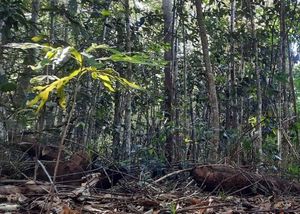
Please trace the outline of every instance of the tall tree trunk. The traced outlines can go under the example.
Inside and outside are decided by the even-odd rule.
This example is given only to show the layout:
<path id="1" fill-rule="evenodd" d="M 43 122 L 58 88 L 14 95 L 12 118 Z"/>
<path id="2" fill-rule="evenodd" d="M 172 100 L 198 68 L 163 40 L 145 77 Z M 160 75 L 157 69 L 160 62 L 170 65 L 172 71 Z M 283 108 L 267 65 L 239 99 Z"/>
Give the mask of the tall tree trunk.
<path id="1" fill-rule="evenodd" d="M 236 78 L 235 59 L 234 57 L 235 53 L 235 46 L 234 35 L 233 35 L 235 32 L 235 16 L 236 6 L 236 2 L 235 0 L 231 0 L 231 7 L 230 26 L 230 32 L 232 36 L 230 38 L 230 70 L 231 88 L 232 92 L 231 93 L 231 113 L 232 119 L 231 124 L 231 128 L 236 129 L 237 127 L 238 122 L 237 105 L 237 87 Z"/>
<path id="2" fill-rule="evenodd" d="M 0 106 L 0 139 L 3 143 L 6 139 L 8 134 L 6 129 L 5 128 L 4 118 L 5 118 L 7 113 L 4 107 Z M 6 44 L 6 40 L 4 32 L 3 34 L 5 24 L 3 19 L 0 19 L 0 55 L 0 59 L 3 59 L 3 49 L 1 46 Z M 0 78 L 5 78 L 6 72 L 5 74 L 4 64 L 4 60 L 0 60 Z M 3 95 L 4 94 L 0 93 L 0 99 L 3 100 Z"/>
<path id="3" fill-rule="evenodd" d="M 295 122 L 297 122 L 299 121 L 299 117 L 297 107 L 297 99 L 295 89 L 293 69 L 292 60 L 292 56 L 290 46 L 289 36 L 287 34 L 287 41 L 288 59 L 288 64 L 289 76 L 290 88 L 292 99 L 291 97 L 292 101 L 293 109 L 295 118 Z M 298 129 L 296 129 L 295 132 L 296 132 L 297 144 L 296 143 L 297 148 L 299 148 L 300 142 L 300 138 Z"/>
<path id="4" fill-rule="evenodd" d="M 212 135 L 210 140 L 211 144 L 209 155 L 209 161 L 217 161 L 218 157 L 218 152 L 220 131 L 219 116 L 219 110 L 217 92 L 216 93 L 215 75 L 212 66 L 209 54 L 209 49 L 206 29 L 202 6 L 202 0 L 195 0 L 195 4 L 197 12 L 197 19 L 201 41 L 202 47 L 203 56 L 205 67 L 205 72 L 208 89 L 208 98 L 210 110 L 210 114 L 211 120 L 210 128 L 212 132 Z"/>
<path id="5" fill-rule="evenodd" d="M 128 89 L 125 95 L 125 106 L 124 127 L 124 140 L 123 142 L 126 153 L 126 157 L 128 154 L 130 158 L 131 142 L 131 119 L 132 109 L 131 104 L 132 98 L 130 89 L 129 91 Z M 130 18 L 130 7 L 129 0 L 125 0 L 125 14 L 126 36 L 125 40 L 126 46 L 126 52 L 131 55 L 131 46 L 132 48 L 131 39 Z M 132 75 L 132 64 L 128 63 L 127 71 L 126 76 L 127 80 L 131 81 Z"/>
<path id="6" fill-rule="evenodd" d="M 182 21 L 182 25 L 183 43 L 183 117 L 183 134 L 184 138 L 190 139 L 190 136 L 188 130 L 189 130 L 188 119 L 188 107 L 189 100 L 188 102 L 187 79 L 187 62 L 186 43 L 187 43 L 186 36 L 186 31 L 185 27 L 184 18 Z M 191 147 L 191 143 L 189 143 L 189 145 L 187 149 L 189 150 L 189 147 Z M 192 96 L 192 94 L 189 95 Z M 191 139 L 190 142 L 192 142 Z"/>
<path id="7" fill-rule="evenodd" d="M 282 122 L 282 117 L 285 117 L 287 113 L 286 110 L 285 106 L 286 100 L 286 92 L 284 83 L 279 82 L 279 98 L 278 113 L 277 118 L 278 116 L 278 130 L 277 143 L 279 154 L 279 158 L 280 156 L 283 160 L 283 143 L 282 138 L 283 134 L 282 133 L 284 129 Z M 280 0 L 279 4 L 280 6 L 280 45 L 279 66 L 279 72 L 284 75 L 286 74 L 286 56 L 285 35 L 286 31 L 285 28 L 285 0 Z M 279 162 L 280 166 L 281 164 L 281 159 Z"/>
<path id="8" fill-rule="evenodd" d="M 164 58 L 167 62 L 167 64 L 164 69 L 165 77 L 164 81 L 165 89 L 165 95 L 164 110 L 166 121 L 167 131 L 166 135 L 165 154 L 167 160 L 171 163 L 173 159 L 174 146 L 174 142 L 173 129 L 174 124 L 173 119 L 174 121 L 173 105 L 174 101 L 173 82 L 173 66 L 172 62 L 173 56 L 173 46 L 172 42 L 173 38 L 172 31 L 173 33 L 172 25 L 173 27 L 173 15 L 172 11 L 173 9 L 173 5 L 172 0 L 163 0 L 162 5 L 164 20 L 164 42 L 170 45 L 170 49 L 165 51 Z"/>
<path id="9" fill-rule="evenodd" d="M 57 1 L 58 0 L 50 0 L 50 3 L 52 10 L 49 14 L 50 18 L 50 33 L 49 31 L 50 37 L 50 42 L 54 42 L 55 38 L 55 13 L 53 12 L 55 7 L 56 7 Z"/>
<path id="10" fill-rule="evenodd" d="M 257 134 L 255 154 L 259 155 L 258 156 L 258 161 L 262 161 L 263 156 L 262 145 L 262 97 L 260 75 L 258 61 L 258 47 L 256 33 L 254 18 L 254 15 L 252 9 L 255 11 L 255 6 L 254 4 L 251 0 L 249 5 L 251 20 L 251 34 L 253 42 L 252 41 L 252 46 L 254 55 L 254 59 L 253 61 L 256 78 L 257 96 Z"/>

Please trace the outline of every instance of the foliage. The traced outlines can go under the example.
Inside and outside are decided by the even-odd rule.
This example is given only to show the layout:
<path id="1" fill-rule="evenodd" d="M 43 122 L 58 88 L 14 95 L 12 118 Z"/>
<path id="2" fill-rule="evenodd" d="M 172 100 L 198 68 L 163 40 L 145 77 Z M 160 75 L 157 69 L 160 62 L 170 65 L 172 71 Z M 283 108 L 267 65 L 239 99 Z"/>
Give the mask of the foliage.
<path id="1" fill-rule="evenodd" d="M 43 59 L 35 66 L 31 66 L 32 70 L 40 70 L 51 65 L 53 69 L 61 65 L 67 61 L 73 58 L 76 62 L 78 64 L 77 69 L 71 71 L 69 75 L 61 78 L 51 75 L 40 75 L 31 79 L 31 83 L 37 85 L 33 87 L 33 90 L 38 92 L 38 95 L 32 100 L 28 102 L 28 106 L 31 107 L 39 103 L 37 110 L 38 113 L 42 109 L 49 98 L 49 94 L 55 91 L 58 98 L 58 102 L 61 108 L 66 109 L 67 99 L 64 90 L 66 85 L 74 78 L 79 78 L 86 73 L 90 73 L 93 79 L 97 79 L 100 80 L 107 90 L 111 92 L 115 92 L 114 83 L 116 80 L 126 87 L 128 87 L 141 90 L 143 88 L 136 84 L 123 78 L 112 68 L 97 69 L 99 67 L 103 67 L 102 61 L 111 60 L 115 62 L 125 62 L 150 65 L 160 66 L 162 65 L 162 61 L 157 62 L 150 60 L 150 58 L 143 54 L 136 54 L 132 56 L 127 55 L 105 45 L 93 45 L 86 50 L 86 52 L 80 53 L 74 48 L 69 46 L 67 47 L 59 47 L 55 48 L 47 45 L 43 45 L 32 43 L 13 43 L 6 45 L 6 47 L 23 49 L 24 50 L 34 48 L 42 49 L 46 53 Z M 104 49 L 114 53 L 109 57 L 98 59 L 98 63 L 90 53 L 98 49 Z M 84 63 L 84 57 L 88 58 L 90 63 Z M 32 41 L 39 41 L 40 37 L 34 37 Z M 48 84 L 42 84 L 46 81 L 54 81 Z"/>
<path id="2" fill-rule="evenodd" d="M 131 4 L 127 14 L 122 1 L 100 1 L 90 0 L 50 1 L 40 0 L 40 6 L 37 10 L 36 21 L 32 19 L 35 10 L 31 0 L 0 0 L 0 126 L 5 131 L 0 130 L 0 138 L 7 139 L 7 133 L 30 131 L 44 135 L 51 141 L 56 142 L 51 134 L 54 128 L 56 137 L 61 131 L 60 121 L 64 121 L 65 114 L 52 103 L 57 102 L 62 109 L 66 109 L 75 83 L 80 85 L 73 122 L 68 133 L 71 142 L 80 143 L 96 149 L 100 155 L 112 158 L 112 143 L 116 144 L 130 161 L 142 163 L 141 159 L 164 161 L 165 143 L 168 134 L 173 132 L 177 134 L 172 141 L 178 158 L 205 162 L 206 153 L 212 134 L 208 90 L 194 4 L 190 1 L 174 1 L 172 35 L 173 44 L 166 44 L 163 31 L 164 19 L 161 1 L 138 0 Z M 252 1 L 253 5 L 237 0 L 232 17 L 232 1 L 217 1 L 207 0 L 202 1 L 211 59 L 214 72 L 220 110 L 220 124 L 221 136 L 220 149 L 223 155 L 232 157 L 233 161 L 251 163 L 255 158 L 256 143 L 258 128 L 258 108 L 257 83 L 261 82 L 262 106 L 262 120 L 263 153 L 265 161 L 273 165 L 279 164 L 274 157 L 279 155 L 278 146 L 278 126 L 281 121 L 286 135 L 296 150 L 299 142 L 300 83 L 299 51 L 299 29 L 300 10 L 296 1 L 285 1 L 285 37 L 281 31 L 280 1 Z M 166 84 L 163 68 L 167 63 L 162 60 L 165 52 L 172 47 L 175 55 L 172 60 L 172 88 Z M 165 110 L 166 96 L 165 89 L 171 89 L 173 102 L 172 122 L 165 121 L 168 114 Z M 124 144 L 126 124 L 124 119 L 130 114 L 132 143 L 126 149 Z M 36 108 L 39 112 L 47 105 L 47 109 L 39 119 L 25 106 L 26 100 L 29 106 Z M 288 169 L 294 157 L 287 151 L 283 151 L 282 158 L 288 163 L 281 165 Z M 285 72 L 281 72 L 282 50 L 281 43 L 285 38 Z M 252 36 L 251 14 L 253 18 L 256 39 Z M 232 32 L 230 18 L 234 18 L 234 28 Z M 253 48 L 254 39 L 257 44 L 257 54 Z M 255 68 L 257 62 L 259 74 L 257 79 Z M 294 94 L 296 98 L 296 112 L 294 108 Z M 136 89 L 145 92 L 141 93 L 128 89 Z M 131 37 L 126 34 L 129 28 Z M 282 136 L 282 143 L 287 144 Z M 297 172 L 292 167 L 290 171 Z M 129 22 L 125 16 L 129 15 Z"/>

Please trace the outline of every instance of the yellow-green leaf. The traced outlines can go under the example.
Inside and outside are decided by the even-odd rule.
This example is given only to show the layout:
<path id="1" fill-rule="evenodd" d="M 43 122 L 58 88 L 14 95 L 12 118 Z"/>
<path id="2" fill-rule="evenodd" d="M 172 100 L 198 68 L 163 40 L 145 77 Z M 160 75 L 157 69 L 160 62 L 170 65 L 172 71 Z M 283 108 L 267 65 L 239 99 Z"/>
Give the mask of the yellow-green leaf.
<path id="1" fill-rule="evenodd" d="M 38 35 L 33 37 L 30 39 L 34 42 L 39 42 L 44 39 L 48 37 L 45 35 Z"/>
<path id="2" fill-rule="evenodd" d="M 98 77 L 98 76 L 97 72 L 92 72 L 91 75 L 93 79 L 97 79 Z"/>
<path id="3" fill-rule="evenodd" d="M 59 106 L 63 109 L 65 110 L 67 105 L 67 101 L 66 96 L 64 92 L 63 87 L 61 87 L 57 90 L 57 94 L 59 98 L 58 103 L 59 101 Z"/>
<path id="4" fill-rule="evenodd" d="M 101 80 L 109 82 L 111 82 L 110 78 L 106 75 L 101 75 L 100 73 L 98 76 Z"/>
<path id="5" fill-rule="evenodd" d="M 27 102 L 27 104 L 30 108 L 31 107 L 37 103 L 40 99 L 41 98 L 37 95 L 36 97 L 35 95 L 35 98 Z"/>
<path id="6" fill-rule="evenodd" d="M 72 48 L 71 51 L 71 53 L 74 57 L 79 63 L 81 66 L 83 62 L 83 60 L 82 55 L 74 48 Z"/>
<path id="7" fill-rule="evenodd" d="M 103 85 L 111 92 L 115 92 L 115 90 L 111 84 L 109 82 L 103 81 Z"/>
<path id="8" fill-rule="evenodd" d="M 124 78 L 119 78 L 122 80 L 123 84 L 135 89 L 142 90 L 143 90 L 143 88 L 136 84 L 136 83 L 128 81 L 128 80 Z"/>
<path id="9" fill-rule="evenodd" d="M 50 59 L 51 59 L 55 56 L 56 52 L 55 50 L 50 50 L 52 51 L 48 51 L 46 54 L 45 58 Z"/>

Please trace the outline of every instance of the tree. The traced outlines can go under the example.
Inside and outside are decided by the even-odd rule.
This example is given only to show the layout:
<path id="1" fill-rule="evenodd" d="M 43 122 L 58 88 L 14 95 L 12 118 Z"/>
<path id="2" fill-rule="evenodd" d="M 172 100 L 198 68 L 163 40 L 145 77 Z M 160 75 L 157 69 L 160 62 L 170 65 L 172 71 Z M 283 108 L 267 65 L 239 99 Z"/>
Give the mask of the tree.
<path id="1" fill-rule="evenodd" d="M 195 0 L 195 4 L 197 12 L 197 21 L 199 30 L 199 34 L 201 39 L 202 50 L 203 54 L 203 58 L 205 66 L 205 74 L 207 83 L 208 93 L 208 98 L 210 110 L 211 121 L 211 125 L 210 125 L 212 133 L 211 139 L 211 144 L 210 153 L 209 157 L 211 161 L 217 160 L 219 143 L 220 139 L 219 137 L 220 135 L 219 112 L 218 100 L 215 81 L 215 75 L 212 66 L 209 54 L 209 49 L 206 29 L 202 6 L 202 0 Z"/>
<path id="2" fill-rule="evenodd" d="M 164 20 L 164 42 L 170 47 L 166 50 L 164 54 L 164 58 L 167 63 L 164 68 L 165 80 L 164 78 L 165 93 L 164 112 L 166 120 L 166 124 L 167 128 L 165 148 L 166 156 L 167 160 L 171 163 L 173 159 L 174 145 L 173 127 L 174 125 L 174 111 L 173 107 L 174 103 L 174 91 L 173 69 L 174 71 L 173 62 L 173 30 L 174 26 L 173 13 L 172 14 L 173 8 L 173 4 L 172 0 L 163 0 L 162 4 Z"/>

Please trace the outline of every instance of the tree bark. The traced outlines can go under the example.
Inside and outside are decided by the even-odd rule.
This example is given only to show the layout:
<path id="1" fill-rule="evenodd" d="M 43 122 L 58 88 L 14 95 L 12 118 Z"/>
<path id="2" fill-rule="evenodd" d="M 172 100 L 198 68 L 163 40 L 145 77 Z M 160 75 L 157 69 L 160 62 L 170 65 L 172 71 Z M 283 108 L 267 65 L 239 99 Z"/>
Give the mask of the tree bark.
<path id="1" fill-rule="evenodd" d="M 231 117 L 232 115 L 231 124 L 231 128 L 236 130 L 238 122 L 237 105 L 237 87 L 236 78 L 235 59 L 234 57 L 235 53 L 235 43 L 233 35 L 235 32 L 235 16 L 236 6 L 236 2 L 237 1 L 233 0 L 231 2 L 231 7 L 230 26 L 230 32 L 232 36 L 230 38 L 230 73 L 231 91 L 232 89 L 231 96 Z"/>
<path id="2" fill-rule="evenodd" d="M 130 89 L 129 91 L 128 89 L 125 95 L 125 106 L 124 127 L 124 139 L 123 144 L 124 144 L 123 148 L 125 148 L 126 153 L 130 158 L 131 142 L 131 121 L 132 111 L 131 104 L 132 98 Z M 125 0 L 125 14 L 126 36 L 125 40 L 126 46 L 126 51 L 129 55 L 131 52 L 131 46 L 132 48 L 131 40 L 130 19 L 130 5 L 129 0 Z M 127 80 L 131 81 L 132 77 L 132 64 L 128 63 L 127 71 L 126 76 Z"/>
<path id="3" fill-rule="evenodd" d="M 257 117 L 256 115 L 257 121 L 257 136 L 258 134 L 256 141 L 256 150 L 258 150 L 254 152 L 258 155 L 258 161 L 262 161 L 263 156 L 262 145 L 262 97 L 260 75 L 258 61 L 258 47 L 254 19 L 253 10 L 252 12 L 252 7 L 254 7 L 254 12 L 255 10 L 255 6 L 251 0 L 249 6 L 250 7 L 251 25 L 251 31 L 252 41 L 253 39 L 252 47 L 254 55 L 254 59 L 253 61 L 256 78 L 257 96 Z"/>
<path id="4" fill-rule="evenodd" d="M 215 80 L 215 75 L 213 71 L 209 54 L 209 49 L 206 29 L 202 6 L 202 0 L 195 0 L 195 4 L 197 12 L 197 19 L 201 41 L 202 46 L 203 58 L 205 66 L 205 72 L 208 89 L 208 98 L 210 110 L 210 114 L 211 120 L 210 128 L 212 132 L 212 135 L 210 140 L 211 144 L 209 155 L 209 161 L 217 161 L 218 156 L 219 138 L 220 132 L 218 99 L 217 94 Z"/>
<path id="5" fill-rule="evenodd" d="M 166 120 L 166 126 L 167 131 L 166 134 L 165 153 L 166 159 L 171 163 L 173 159 L 174 145 L 174 138 L 173 134 L 174 118 L 173 105 L 174 101 L 173 82 L 173 69 L 174 69 L 172 64 L 173 54 L 172 34 L 173 30 L 172 31 L 173 23 L 173 13 L 172 15 L 173 5 L 172 0 L 163 0 L 162 5 L 164 20 L 164 42 L 170 46 L 169 50 L 166 50 L 164 54 L 164 58 L 167 63 L 164 69 L 165 77 L 164 81 L 165 89 L 164 113 Z"/>

